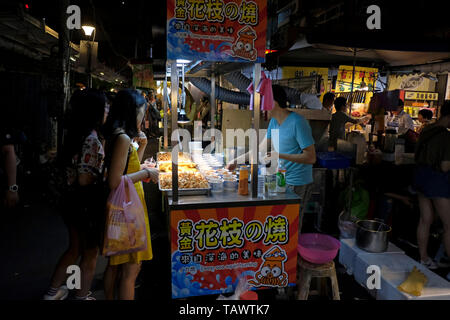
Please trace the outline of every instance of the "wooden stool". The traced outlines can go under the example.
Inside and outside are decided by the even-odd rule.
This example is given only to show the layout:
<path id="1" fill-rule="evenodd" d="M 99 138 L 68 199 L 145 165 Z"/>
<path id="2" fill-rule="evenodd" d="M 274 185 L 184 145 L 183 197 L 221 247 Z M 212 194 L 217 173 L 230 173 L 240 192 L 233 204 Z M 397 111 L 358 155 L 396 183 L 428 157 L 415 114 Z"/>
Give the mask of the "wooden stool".
<path id="1" fill-rule="evenodd" d="M 340 300 L 340 296 L 334 261 L 328 263 L 320 265 L 310 263 L 299 257 L 298 267 L 299 271 L 298 282 L 298 293 L 297 300 L 307 300 L 309 295 L 311 279 L 314 278 L 330 278 L 332 287 L 333 300 Z"/>

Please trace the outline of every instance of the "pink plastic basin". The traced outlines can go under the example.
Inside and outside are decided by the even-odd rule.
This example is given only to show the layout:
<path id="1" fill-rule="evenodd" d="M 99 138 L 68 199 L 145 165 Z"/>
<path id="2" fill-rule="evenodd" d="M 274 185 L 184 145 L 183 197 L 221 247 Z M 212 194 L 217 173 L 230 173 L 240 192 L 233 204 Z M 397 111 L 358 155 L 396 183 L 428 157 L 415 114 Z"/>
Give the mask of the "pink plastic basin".
<path id="1" fill-rule="evenodd" d="M 309 233 L 305 234 L 301 234 L 299 237 L 298 245 L 297 249 L 302 258 L 309 262 L 316 264 L 324 264 L 329 262 L 333 260 L 336 256 L 341 245 L 339 240 L 327 235 L 315 233 Z"/>

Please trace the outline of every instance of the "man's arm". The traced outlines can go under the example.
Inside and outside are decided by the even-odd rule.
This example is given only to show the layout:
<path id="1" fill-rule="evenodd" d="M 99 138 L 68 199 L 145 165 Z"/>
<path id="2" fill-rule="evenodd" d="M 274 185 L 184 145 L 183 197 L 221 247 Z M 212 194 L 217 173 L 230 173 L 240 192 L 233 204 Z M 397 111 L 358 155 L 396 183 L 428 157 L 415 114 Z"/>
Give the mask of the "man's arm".
<path id="1" fill-rule="evenodd" d="M 314 164 L 316 161 L 316 156 L 315 147 L 316 146 L 312 145 L 304 149 L 302 153 L 300 154 L 282 154 L 284 153 L 279 154 L 279 158 L 282 159 L 293 162 L 304 164 Z"/>

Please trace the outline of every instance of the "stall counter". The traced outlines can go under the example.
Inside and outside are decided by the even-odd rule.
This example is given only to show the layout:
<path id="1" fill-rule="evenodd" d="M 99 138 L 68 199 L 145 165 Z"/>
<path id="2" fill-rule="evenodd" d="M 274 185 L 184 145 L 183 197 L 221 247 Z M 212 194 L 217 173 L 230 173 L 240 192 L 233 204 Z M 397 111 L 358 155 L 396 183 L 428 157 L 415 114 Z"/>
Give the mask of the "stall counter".
<path id="1" fill-rule="evenodd" d="M 252 206 L 287 204 L 299 204 L 300 198 L 294 193 L 288 190 L 284 193 L 279 193 L 273 196 L 267 195 L 267 194 L 262 197 L 254 198 L 250 195 L 240 195 L 236 192 L 230 192 L 226 191 L 221 193 L 212 193 L 209 195 L 180 196 L 178 202 L 174 203 L 170 197 L 168 199 L 168 203 L 170 210 L 191 209 L 193 208 L 198 209 L 208 208 L 227 207 Z"/>
<path id="2" fill-rule="evenodd" d="M 259 198 L 239 195 L 235 192 L 214 193 L 210 195 L 180 196 L 176 204 L 170 197 L 165 197 L 169 215 L 171 255 L 172 295 L 173 299 L 197 296 L 227 294 L 236 290 L 240 277 L 245 277 L 248 281 L 251 290 L 294 286 L 296 282 L 297 251 L 300 199 L 294 192 L 288 192 Z"/>

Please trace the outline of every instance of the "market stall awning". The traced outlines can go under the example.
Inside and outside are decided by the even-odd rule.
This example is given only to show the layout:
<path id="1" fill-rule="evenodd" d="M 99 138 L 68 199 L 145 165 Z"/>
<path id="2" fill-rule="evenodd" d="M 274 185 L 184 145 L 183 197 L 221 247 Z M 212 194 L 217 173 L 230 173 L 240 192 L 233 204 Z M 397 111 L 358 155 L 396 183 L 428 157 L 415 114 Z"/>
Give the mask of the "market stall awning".
<path id="1" fill-rule="evenodd" d="M 447 60 L 450 60 L 450 52 L 440 52 L 406 51 L 373 49 L 357 48 L 357 59 L 372 59 L 372 61 L 381 61 L 389 66 L 393 66 L 416 65 L 440 62 Z M 352 58 L 353 58 L 353 48 L 343 47 L 325 44 L 313 44 L 314 48 L 330 54 Z"/>
<path id="2" fill-rule="evenodd" d="M 431 52 L 409 51 L 387 50 L 364 48 L 356 48 L 356 55 L 355 60 L 358 65 L 363 66 L 403 66 L 429 64 L 440 62 L 444 62 L 450 60 L 450 52 Z M 332 66 L 336 66 L 344 64 L 353 64 L 354 54 L 354 48 L 319 43 L 292 50 L 286 53 L 280 57 L 280 65 L 297 65 Z"/>

